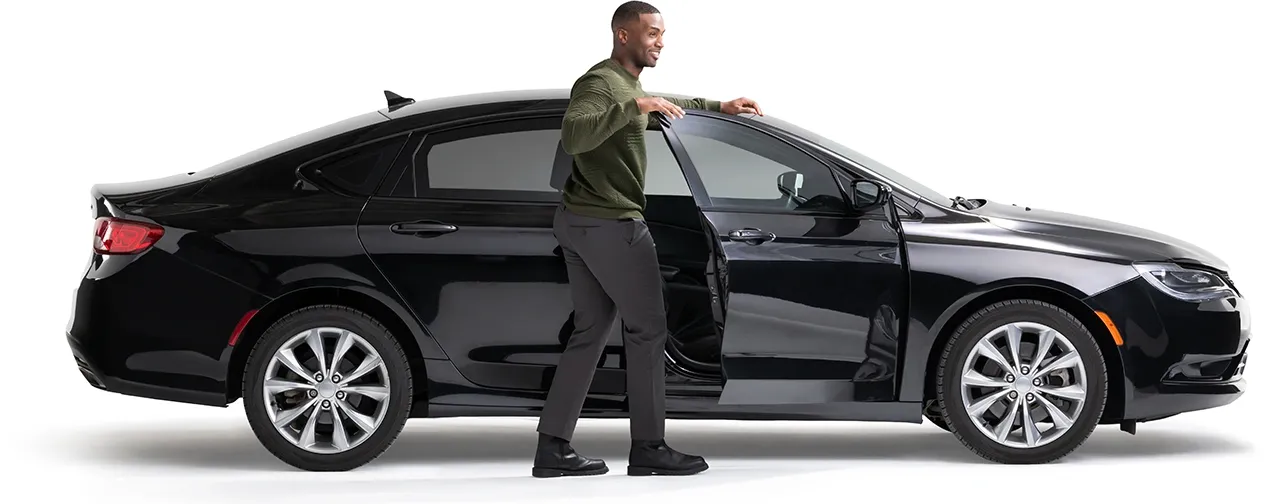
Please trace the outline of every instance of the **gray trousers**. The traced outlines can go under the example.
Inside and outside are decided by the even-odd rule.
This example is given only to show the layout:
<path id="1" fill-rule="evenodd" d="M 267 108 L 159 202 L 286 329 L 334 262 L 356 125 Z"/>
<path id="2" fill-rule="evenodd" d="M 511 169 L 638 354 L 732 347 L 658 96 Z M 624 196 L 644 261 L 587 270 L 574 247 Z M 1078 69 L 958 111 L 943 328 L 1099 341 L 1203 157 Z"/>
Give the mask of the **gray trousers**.
<path id="1" fill-rule="evenodd" d="M 659 440 L 664 437 L 665 395 L 664 347 L 667 336 L 666 318 L 658 259 L 652 237 L 644 221 L 601 219 L 574 214 L 560 207 L 554 218 L 554 232 L 563 252 L 572 294 L 575 328 L 559 361 L 538 426 L 538 432 L 567 440 L 571 439 L 612 325 L 620 316 L 623 330 L 631 437 L 635 440 Z"/>

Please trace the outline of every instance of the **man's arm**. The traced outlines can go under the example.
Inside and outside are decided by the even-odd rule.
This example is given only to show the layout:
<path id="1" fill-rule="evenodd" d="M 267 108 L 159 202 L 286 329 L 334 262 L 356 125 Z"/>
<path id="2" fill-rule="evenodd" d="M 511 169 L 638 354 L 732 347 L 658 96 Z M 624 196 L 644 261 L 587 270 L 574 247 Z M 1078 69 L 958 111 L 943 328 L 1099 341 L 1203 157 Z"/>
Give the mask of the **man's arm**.
<path id="1" fill-rule="evenodd" d="M 717 112 L 721 111 L 722 101 L 700 98 L 695 98 L 687 99 L 683 98 L 662 96 L 662 98 L 684 109 L 702 109 Z"/>
<path id="2" fill-rule="evenodd" d="M 593 149 L 641 113 L 638 103 L 633 98 L 620 103 L 616 100 L 604 79 L 598 76 L 587 76 L 577 81 L 571 94 L 570 102 L 563 120 L 562 135 L 563 148 L 569 154 L 573 155 Z"/>
<path id="3" fill-rule="evenodd" d="M 754 100 L 744 97 L 726 101 L 721 101 L 702 98 L 694 98 L 690 99 L 667 97 L 661 97 L 682 108 L 686 108 L 702 109 L 734 115 L 745 113 L 763 115 L 762 110 Z"/>

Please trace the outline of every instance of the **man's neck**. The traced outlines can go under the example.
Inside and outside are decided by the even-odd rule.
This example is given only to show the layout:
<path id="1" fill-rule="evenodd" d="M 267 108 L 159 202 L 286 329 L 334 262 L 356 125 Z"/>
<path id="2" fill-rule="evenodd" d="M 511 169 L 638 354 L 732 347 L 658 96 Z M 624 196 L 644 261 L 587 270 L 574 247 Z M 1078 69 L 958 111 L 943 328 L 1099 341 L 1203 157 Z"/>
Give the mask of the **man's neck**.
<path id="1" fill-rule="evenodd" d="M 640 66 L 636 65 L 628 59 L 621 56 L 615 51 L 609 56 L 620 66 L 624 68 L 633 76 L 637 79 L 639 78 L 642 70 Z"/>

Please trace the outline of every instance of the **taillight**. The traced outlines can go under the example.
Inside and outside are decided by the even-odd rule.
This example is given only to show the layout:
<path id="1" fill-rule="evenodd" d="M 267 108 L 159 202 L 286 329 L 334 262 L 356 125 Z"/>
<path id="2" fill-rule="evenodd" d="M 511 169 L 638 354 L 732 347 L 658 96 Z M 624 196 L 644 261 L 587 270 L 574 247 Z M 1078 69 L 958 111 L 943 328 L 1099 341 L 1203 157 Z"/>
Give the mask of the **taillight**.
<path id="1" fill-rule="evenodd" d="M 112 217 L 99 217 L 95 222 L 95 229 L 94 250 L 101 254 L 133 254 L 141 252 L 152 246 L 163 234 L 163 228 L 153 224 L 143 222 L 124 220 Z"/>

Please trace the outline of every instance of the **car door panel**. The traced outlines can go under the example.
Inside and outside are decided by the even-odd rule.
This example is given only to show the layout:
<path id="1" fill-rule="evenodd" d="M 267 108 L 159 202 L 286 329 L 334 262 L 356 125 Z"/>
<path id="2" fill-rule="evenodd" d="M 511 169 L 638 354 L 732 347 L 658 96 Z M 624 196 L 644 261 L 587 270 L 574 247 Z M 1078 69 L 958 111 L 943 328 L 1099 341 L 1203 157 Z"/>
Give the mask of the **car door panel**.
<path id="1" fill-rule="evenodd" d="M 892 386 L 895 376 L 896 314 L 902 305 L 897 236 L 885 220 L 755 213 L 706 211 L 705 216 L 717 233 L 727 266 L 727 298 L 723 342 L 723 368 L 728 381 L 721 403 L 766 403 L 885 400 L 893 398 Z M 729 231 L 747 228 L 772 234 L 774 239 L 759 243 L 730 240 Z M 772 394 L 772 390 L 784 390 L 790 393 Z M 795 381 L 784 385 L 772 381 Z"/>
<path id="2" fill-rule="evenodd" d="M 424 324 L 464 378 L 477 386 L 546 392 L 572 327 L 572 304 L 566 269 L 552 227 L 559 194 L 548 182 L 559 129 L 559 118 L 518 119 L 428 135 L 408 148 L 415 154 L 403 156 L 379 194 L 369 200 L 357 229 L 369 255 Z M 620 393 L 626 388 L 620 365 L 620 347 L 608 347 L 590 389 L 596 393 Z M 499 142 L 497 148 L 515 150 L 519 157 L 496 153 L 486 141 Z M 475 171 L 465 178 L 457 169 L 442 173 L 444 165 Z M 496 170 L 511 174 L 495 177 L 480 170 Z"/>
<path id="3" fill-rule="evenodd" d="M 847 209 L 837 180 L 827 165 L 773 137 L 755 133 L 747 126 L 707 116 L 691 116 L 673 121 L 665 134 L 678 158 L 718 250 L 714 283 L 720 293 L 719 310 L 723 325 L 721 360 L 725 382 L 720 404 L 805 404 L 852 401 L 887 401 L 895 399 L 899 326 L 906 298 L 900 234 L 883 215 L 852 215 Z M 811 209 L 765 196 L 777 179 L 762 170 L 801 170 L 820 186 L 811 183 Z M 763 158 L 729 154 L 743 151 Z"/>

